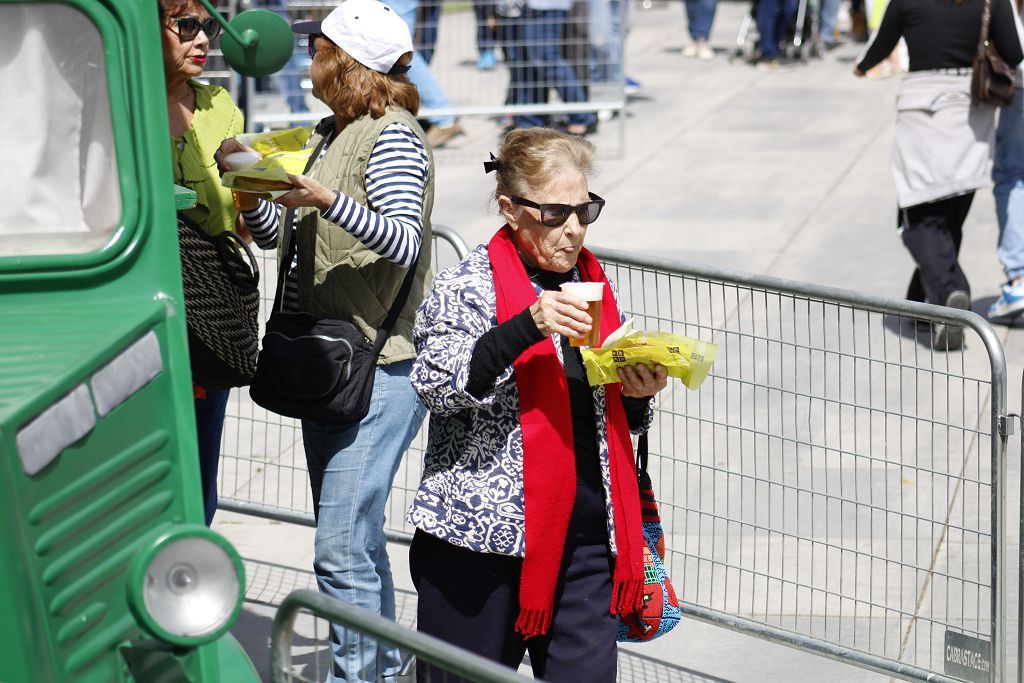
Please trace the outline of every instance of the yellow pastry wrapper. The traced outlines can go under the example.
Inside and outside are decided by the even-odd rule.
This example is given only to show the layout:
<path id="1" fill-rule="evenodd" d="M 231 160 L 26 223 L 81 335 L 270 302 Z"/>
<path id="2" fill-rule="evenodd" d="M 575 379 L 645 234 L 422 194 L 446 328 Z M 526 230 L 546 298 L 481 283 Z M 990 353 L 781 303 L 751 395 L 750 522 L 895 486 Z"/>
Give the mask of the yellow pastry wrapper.
<path id="1" fill-rule="evenodd" d="M 222 177 L 222 184 L 226 187 L 240 191 L 257 192 L 254 190 L 235 188 L 235 178 L 253 178 L 289 182 L 288 174 L 298 175 L 302 174 L 309 156 L 309 151 L 292 151 L 290 152 L 279 152 L 266 156 L 251 167 L 242 170 L 225 173 Z"/>
<path id="2" fill-rule="evenodd" d="M 302 151 L 304 146 L 311 134 L 313 129 L 309 127 L 297 127 L 292 129 L 271 131 L 254 134 L 241 134 L 235 137 L 240 143 L 255 150 L 263 155 L 267 156 L 281 152 L 295 152 Z M 305 155 L 308 159 L 309 152 Z"/>
<path id="3" fill-rule="evenodd" d="M 601 348 L 582 348 L 581 352 L 586 368 L 589 383 L 593 386 L 621 381 L 616 371 L 618 367 L 642 363 L 652 368 L 656 363 L 665 366 L 668 376 L 678 378 L 689 390 L 697 389 L 705 380 L 713 363 L 717 346 L 712 343 L 659 331 L 647 332 L 630 329 L 625 335 L 612 334 Z"/>

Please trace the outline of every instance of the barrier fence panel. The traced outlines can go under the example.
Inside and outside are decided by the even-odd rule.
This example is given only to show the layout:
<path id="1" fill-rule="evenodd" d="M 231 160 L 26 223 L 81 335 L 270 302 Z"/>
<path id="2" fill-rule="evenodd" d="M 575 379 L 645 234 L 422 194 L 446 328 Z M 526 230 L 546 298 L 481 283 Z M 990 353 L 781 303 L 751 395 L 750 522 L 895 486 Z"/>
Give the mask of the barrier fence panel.
<path id="1" fill-rule="evenodd" d="M 909 680 L 1002 680 L 1005 652 L 1004 566 L 1006 373 L 1002 349 L 987 321 L 972 313 L 595 248 L 637 328 L 670 331 L 718 344 L 714 367 L 700 390 L 690 392 L 674 381 L 657 399 L 650 441 L 650 467 L 666 533 L 669 570 L 687 616 Z M 232 396 L 225 438 L 221 495 L 223 508 L 309 524 L 313 523 L 300 437 L 294 422 L 255 409 L 245 396 Z M 386 529 L 392 539 L 409 540 L 405 515 L 419 481 L 426 423 L 394 479 Z M 933 324 L 963 326 L 965 349 L 946 352 L 930 348 Z M 465 251 L 455 249 L 434 259 L 451 263 Z"/>
<path id="2" fill-rule="evenodd" d="M 529 679 L 495 663 L 341 601 L 324 596 L 315 591 L 299 590 L 286 597 L 275 616 L 271 642 L 271 673 L 273 683 L 291 683 L 295 681 L 318 683 L 327 679 L 331 658 L 327 643 L 329 622 L 341 628 L 346 642 L 354 642 L 359 652 L 370 645 L 378 654 L 375 668 L 379 673 L 383 668 L 380 653 L 386 649 L 399 648 L 403 664 L 398 680 L 425 683 L 445 683 L 449 681 L 475 681 L 481 683 L 520 683 Z"/>
<path id="3" fill-rule="evenodd" d="M 664 330 L 717 343 L 717 355 L 710 375 L 700 389 L 691 393 L 676 382 L 660 396 L 650 440 L 652 476 L 666 530 L 669 571 L 688 616 L 911 680 L 1001 680 L 1004 653 L 1003 558 L 1006 438 L 999 428 L 1006 413 L 1006 378 L 1002 350 L 990 326 L 976 314 L 595 249 L 618 288 L 625 314 L 636 317 L 636 328 Z M 929 321 L 964 326 L 966 350 L 932 351 Z"/>
<path id="4" fill-rule="evenodd" d="M 623 73 L 621 36 L 635 9 L 631 0 L 574 1 L 564 17 L 557 12 L 537 13 L 512 0 L 389 0 L 388 5 L 405 18 L 416 16 L 414 47 L 420 59 L 409 74 L 421 93 L 420 118 L 444 125 L 453 118 L 490 117 L 503 126 L 513 124 L 512 116 L 539 118 L 520 119 L 519 125 L 584 125 L 598 115 L 606 122 L 626 108 L 626 82 Z M 209 81 L 230 89 L 245 112 L 249 131 L 307 125 L 330 113 L 325 105 L 312 96 L 306 38 L 297 35 L 292 58 L 279 72 L 265 78 L 239 80 L 225 68 L 211 68 L 204 76 Z M 232 0 L 229 10 L 257 8 L 273 10 L 289 21 L 321 19 L 340 2 L 336 0 L 287 0 L 243 2 Z M 625 116 L 618 116 L 618 150 L 622 149 Z"/>

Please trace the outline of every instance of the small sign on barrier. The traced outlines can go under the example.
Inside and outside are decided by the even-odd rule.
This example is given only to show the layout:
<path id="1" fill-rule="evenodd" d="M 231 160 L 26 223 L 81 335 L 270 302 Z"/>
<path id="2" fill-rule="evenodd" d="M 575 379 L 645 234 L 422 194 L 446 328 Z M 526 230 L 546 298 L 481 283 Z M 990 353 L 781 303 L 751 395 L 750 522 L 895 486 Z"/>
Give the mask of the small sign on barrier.
<path id="1" fill-rule="evenodd" d="M 991 645 L 990 641 L 963 634 L 958 632 L 947 630 L 945 634 L 944 655 L 944 671 L 947 675 L 951 675 L 975 683 L 989 683 L 990 679 L 991 653 Z"/>

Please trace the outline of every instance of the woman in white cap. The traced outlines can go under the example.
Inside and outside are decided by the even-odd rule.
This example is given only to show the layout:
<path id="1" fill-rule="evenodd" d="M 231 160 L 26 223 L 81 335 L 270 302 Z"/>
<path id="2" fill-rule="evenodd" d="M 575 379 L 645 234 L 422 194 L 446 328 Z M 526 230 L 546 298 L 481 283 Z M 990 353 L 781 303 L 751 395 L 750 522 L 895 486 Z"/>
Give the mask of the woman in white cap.
<path id="1" fill-rule="evenodd" d="M 314 567 L 321 592 L 395 619 L 394 590 L 383 530 L 386 501 L 401 457 L 418 430 L 426 411 L 408 381 L 415 352 L 411 337 L 414 314 L 429 285 L 430 214 L 434 184 L 433 165 L 425 134 L 414 118 L 419 106 L 418 93 L 405 74 L 412 59 L 412 43 L 408 27 L 393 11 L 376 0 L 347 0 L 320 22 L 295 23 L 293 31 L 309 34 L 313 94 L 330 107 L 334 115 L 321 121 L 306 146 L 321 150 L 305 175 L 289 176 L 295 188 L 271 203 L 260 199 L 242 213 L 255 241 L 263 248 L 276 248 L 284 230 L 294 229 L 296 254 L 285 282 L 282 309 L 309 313 L 319 318 L 345 318 L 354 322 L 372 343 L 410 268 L 415 268 L 411 291 L 377 362 L 370 413 L 358 423 L 336 425 L 303 419 L 302 431 L 317 524 Z M 364 681 L 389 680 L 402 668 L 398 650 L 381 646 L 340 629 L 332 629 L 334 664 L 328 680 Z M 223 142 L 219 155 L 246 149 L 233 139 Z"/>

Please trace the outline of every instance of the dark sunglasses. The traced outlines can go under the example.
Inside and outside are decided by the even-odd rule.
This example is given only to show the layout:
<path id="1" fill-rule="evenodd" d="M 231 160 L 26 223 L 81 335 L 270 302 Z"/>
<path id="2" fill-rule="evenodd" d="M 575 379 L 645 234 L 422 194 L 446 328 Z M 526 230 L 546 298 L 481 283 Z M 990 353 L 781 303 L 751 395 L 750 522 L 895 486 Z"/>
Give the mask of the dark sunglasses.
<path id="1" fill-rule="evenodd" d="M 317 51 L 316 44 L 316 40 L 323 34 L 310 34 L 308 37 L 307 48 L 308 54 L 311 59 L 314 57 Z"/>
<path id="2" fill-rule="evenodd" d="M 221 26 L 216 19 L 209 17 L 201 22 L 197 16 L 185 16 L 174 19 L 178 30 L 176 32 L 181 42 L 187 42 L 195 39 L 201 30 L 206 34 L 207 38 L 211 41 L 218 36 L 221 30 Z"/>
<path id="3" fill-rule="evenodd" d="M 544 226 L 554 228 L 562 226 L 571 214 L 575 213 L 581 225 L 588 225 L 597 220 L 606 201 L 593 193 L 587 192 L 591 200 L 574 206 L 563 204 L 539 204 L 518 196 L 511 197 L 511 202 L 518 205 L 538 209 L 541 216 L 541 222 Z"/>

